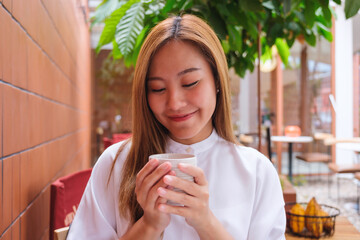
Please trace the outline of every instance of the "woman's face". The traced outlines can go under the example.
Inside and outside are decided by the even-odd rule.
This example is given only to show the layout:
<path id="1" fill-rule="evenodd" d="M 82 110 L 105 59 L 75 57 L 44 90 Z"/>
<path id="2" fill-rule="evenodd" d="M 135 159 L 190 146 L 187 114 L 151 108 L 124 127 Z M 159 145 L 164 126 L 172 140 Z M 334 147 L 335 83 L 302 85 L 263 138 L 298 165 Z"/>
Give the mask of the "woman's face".
<path id="1" fill-rule="evenodd" d="M 209 64 L 196 46 L 188 42 L 172 40 L 159 49 L 153 58 L 150 67 L 147 82 L 148 93 L 147 97 L 150 108 L 159 122 L 168 129 L 171 138 L 178 142 L 185 144 L 192 144 L 205 139 L 212 133 L 212 116 L 214 112 L 216 104 L 216 93 L 214 77 Z"/>

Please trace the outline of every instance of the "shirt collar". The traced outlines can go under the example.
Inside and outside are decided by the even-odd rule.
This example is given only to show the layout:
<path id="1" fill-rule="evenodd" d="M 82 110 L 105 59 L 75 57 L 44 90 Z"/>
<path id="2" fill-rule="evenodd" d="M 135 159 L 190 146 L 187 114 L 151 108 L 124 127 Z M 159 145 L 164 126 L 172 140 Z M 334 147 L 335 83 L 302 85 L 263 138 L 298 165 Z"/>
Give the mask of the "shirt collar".
<path id="1" fill-rule="evenodd" d="M 219 137 L 215 129 L 214 128 L 210 136 L 202 141 L 189 145 L 182 144 L 175 141 L 169 137 L 168 138 L 167 143 L 166 152 L 170 153 L 174 153 L 197 154 L 203 152 L 210 148 L 215 144 Z"/>

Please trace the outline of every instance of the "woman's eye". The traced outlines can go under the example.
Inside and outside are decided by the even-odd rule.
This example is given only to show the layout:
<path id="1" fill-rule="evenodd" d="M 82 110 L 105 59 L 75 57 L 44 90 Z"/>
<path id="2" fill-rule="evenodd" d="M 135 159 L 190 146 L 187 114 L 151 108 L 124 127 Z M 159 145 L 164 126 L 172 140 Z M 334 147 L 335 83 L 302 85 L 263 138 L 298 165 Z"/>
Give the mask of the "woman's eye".
<path id="1" fill-rule="evenodd" d="M 152 92 L 159 93 L 165 90 L 165 88 L 162 88 L 158 89 L 151 89 Z"/>
<path id="2" fill-rule="evenodd" d="M 182 86 L 186 87 L 189 87 L 194 86 L 200 81 L 196 81 L 194 82 L 193 82 L 189 84 L 185 84 Z"/>

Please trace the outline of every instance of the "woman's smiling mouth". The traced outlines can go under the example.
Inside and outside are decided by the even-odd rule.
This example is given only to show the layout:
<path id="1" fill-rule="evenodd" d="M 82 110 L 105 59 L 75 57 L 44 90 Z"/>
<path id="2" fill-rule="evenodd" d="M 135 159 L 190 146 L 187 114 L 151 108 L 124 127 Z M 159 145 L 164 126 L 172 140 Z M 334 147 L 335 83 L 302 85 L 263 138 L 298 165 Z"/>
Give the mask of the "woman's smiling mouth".
<path id="1" fill-rule="evenodd" d="M 197 111 L 195 111 L 193 112 L 188 114 L 174 115 L 168 116 L 170 120 L 177 122 L 185 121 L 191 118 Z"/>

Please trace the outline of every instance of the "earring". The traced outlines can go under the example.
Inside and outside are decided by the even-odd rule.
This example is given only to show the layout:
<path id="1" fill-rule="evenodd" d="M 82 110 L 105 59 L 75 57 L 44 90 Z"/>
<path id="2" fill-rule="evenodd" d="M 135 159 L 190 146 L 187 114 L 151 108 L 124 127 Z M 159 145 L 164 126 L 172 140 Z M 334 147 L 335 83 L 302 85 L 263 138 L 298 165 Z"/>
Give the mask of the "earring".
<path id="1" fill-rule="evenodd" d="M 217 93 L 219 93 L 219 91 L 221 90 L 217 89 Z"/>

